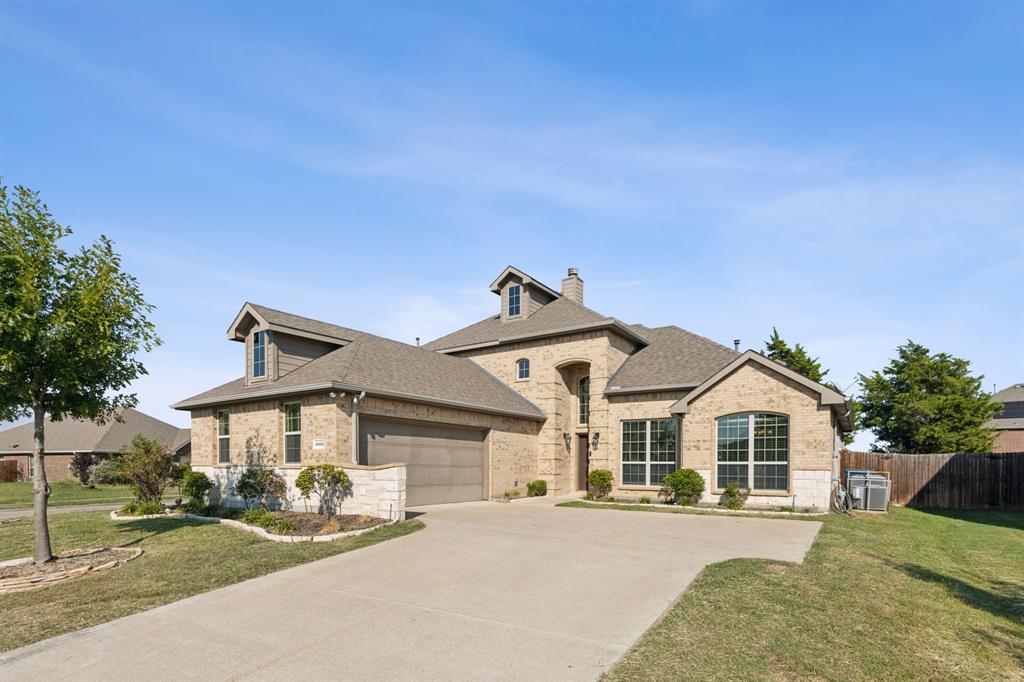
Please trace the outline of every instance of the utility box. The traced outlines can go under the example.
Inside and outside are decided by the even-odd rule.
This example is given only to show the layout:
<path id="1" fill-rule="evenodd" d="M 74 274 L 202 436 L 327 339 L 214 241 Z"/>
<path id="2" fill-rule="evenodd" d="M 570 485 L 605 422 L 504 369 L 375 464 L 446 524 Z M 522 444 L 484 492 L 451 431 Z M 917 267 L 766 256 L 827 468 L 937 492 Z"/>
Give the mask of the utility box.
<path id="1" fill-rule="evenodd" d="M 874 471 L 862 472 L 849 472 L 847 479 L 849 491 L 853 502 L 853 508 L 871 511 L 887 511 L 890 495 L 890 479 L 885 475 Z"/>

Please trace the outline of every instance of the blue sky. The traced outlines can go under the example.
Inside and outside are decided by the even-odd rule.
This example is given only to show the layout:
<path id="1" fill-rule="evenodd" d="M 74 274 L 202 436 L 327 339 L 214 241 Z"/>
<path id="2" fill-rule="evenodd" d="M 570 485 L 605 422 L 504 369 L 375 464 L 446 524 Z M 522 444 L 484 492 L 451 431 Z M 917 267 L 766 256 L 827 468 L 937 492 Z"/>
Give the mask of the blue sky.
<path id="1" fill-rule="evenodd" d="M 487 284 L 510 262 L 556 287 L 567 266 L 580 267 L 589 306 L 629 322 L 679 325 L 722 342 L 760 348 L 773 327 L 819 356 L 841 387 L 883 364 L 906 338 L 968 358 L 990 387 L 1024 380 L 1024 5 L 1016 3 L 705 3 L 384 4 L 6 3 L 0 8 L 0 168 L 6 182 L 38 189 L 78 242 L 109 234 L 144 287 L 165 344 L 145 359 L 150 374 L 137 383 L 141 410 L 183 426 L 188 418 L 167 404 L 241 375 L 241 347 L 225 340 L 225 327 L 247 299 L 407 341 L 433 338 L 498 310 Z"/>

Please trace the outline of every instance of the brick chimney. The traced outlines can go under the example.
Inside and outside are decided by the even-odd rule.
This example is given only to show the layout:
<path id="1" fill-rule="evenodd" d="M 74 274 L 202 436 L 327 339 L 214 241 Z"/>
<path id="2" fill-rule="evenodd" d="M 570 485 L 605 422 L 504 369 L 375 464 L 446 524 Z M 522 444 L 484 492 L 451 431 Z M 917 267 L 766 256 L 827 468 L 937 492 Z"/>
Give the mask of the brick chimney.
<path id="1" fill-rule="evenodd" d="M 583 306 L 583 281 L 579 276 L 577 267 L 569 267 L 567 277 L 562 280 L 561 291 L 561 295 Z"/>

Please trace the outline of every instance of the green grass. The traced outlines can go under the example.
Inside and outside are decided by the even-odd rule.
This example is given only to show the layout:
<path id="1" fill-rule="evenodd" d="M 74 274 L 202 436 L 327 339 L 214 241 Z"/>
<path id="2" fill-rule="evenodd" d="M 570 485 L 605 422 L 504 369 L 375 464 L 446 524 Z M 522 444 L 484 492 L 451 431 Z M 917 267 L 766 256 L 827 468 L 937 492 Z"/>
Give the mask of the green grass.
<path id="1" fill-rule="evenodd" d="M 99 485 L 94 488 L 83 487 L 76 479 L 68 479 L 51 483 L 51 495 L 49 499 L 49 506 L 57 506 L 127 502 L 134 498 L 128 486 L 118 485 Z M 0 483 L 0 509 L 32 507 L 33 502 L 32 481 L 22 481 L 20 482 Z M 176 493 L 176 488 L 169 488 L 168 493 Z"/>
<path id="2" fill-rule="evenodd" d="M 895 507 L 887 515 L 821 516 L 824 525 L 803 564 L 741 559 L 710 565 L 666 614 L 605 677 L 608 681 L 694 679 L 819 680 L 1024 680 L 1024 511 L 919 510 Z M 660 512 L 668 507 L 622 505 L 629 509 Z"/>
<path id="3" fill-rule="evenodd" d="M 318 543 L 279 543 L 260 539 L 257 535 L 225 526 L 180 518 L 153 519 L 113 522 L 105 511 L 55 515 L 49 519 L 55 552 L 100 546 L 141 547 L 145 554 L 123 566 L 53 586 L 26 592 L 0 595 L 0 612 L 4 626 L 0 628 L 0 652 L 71 631 L 81 629 L 265 574 L 409 534 L 423 527 L 420 521 L 407 521 L 347 539 Z M 32 541 L 31 519 L 0 521 L 0 561 L 31 555 Z"/>

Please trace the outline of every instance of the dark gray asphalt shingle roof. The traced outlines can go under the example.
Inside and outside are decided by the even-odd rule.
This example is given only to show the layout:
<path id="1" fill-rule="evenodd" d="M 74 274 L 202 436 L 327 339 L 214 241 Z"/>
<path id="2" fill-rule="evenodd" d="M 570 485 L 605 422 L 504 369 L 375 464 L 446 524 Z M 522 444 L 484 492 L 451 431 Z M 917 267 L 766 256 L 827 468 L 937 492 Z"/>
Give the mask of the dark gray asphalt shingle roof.
<path id="1" fill-rule="evenodd" d="M 462 329 L 424 344 L 424 348 L 436 351 L 498 341 L 506 338 L 539 334 L 590 324 L 596 324 L 609 319 L 590 309 L 580 305 L 566 298 L 557 298 L 527 317 L 521 319 L 502 321 L 499 315 L 492 316 Z"/>
<path id="2" fill-rule="evenodd" d="M 272 325 L 281 326 L 344 340 L 352 340 L 362 333 L 352 329 L 309 318 L 303 317 L 256 304 L 249 303 L 250 306 Z"/>
<path id="3" fill-rule="evenodd" d="M 699 384 L 740 355 L 732 349 L 675 326 L 651 328 L 641 325 L 630 325 L 649 340 L 649 345 L 632 354 L 608 381 L 609 390 L 613 392 L 617 389 L 631 389 L 640 387 L 673 385 L 680 386 Z"/>
<path id="4" fill-rule="evenodd" d="M 135 435 L 144 433 L 163 442 L 174 450 L 190 440 L 190 430 L 179 428 L 128 407 L 120 412 L 123 423 L 112 420 L 102 425 L 89 421 L 66 420 L 54 423 L 47 417 L 45 425 L 45 448 L 47 452 L 118 452 L 128 445 Z M 34 426 L 30 422 L 0 432 L 0 452 L 8 453 L 33 452 Z"/>
<path id="5" fill-rule="evenodd" d="M 257 395 L 269 389 L 283 391 L 331 382 L 335 382 L 370 392 L 383 392 L 430 398 L 534 417 L 544 417 L 542 411 L 478 365 L 466 359 L 447 356 L 386 338 L 334 325 L 327 325 L 334 328 L 335 334 L 350 338 L 351 342 L 307 363 L 271 384 L 258 384 L 246 387 L 243 377 L 187 399 L 181 403 L 207 402 L 231 396 Z M 262 307 L 253 306 L 263 315 L 280 320 L 279 315 L 288 315 L 290 327 L 311 330 L 307 319 Z"/>
<path id="6" fill-rule="evenodd" d="M 1009 429 L 1024 429 L 1024 384 L 1015 384 L 995 393 L 992 397 L 993 401 L 1005 404 L 1002 413 L 987 423 L 990 428 L 1002 430 Z"/>

